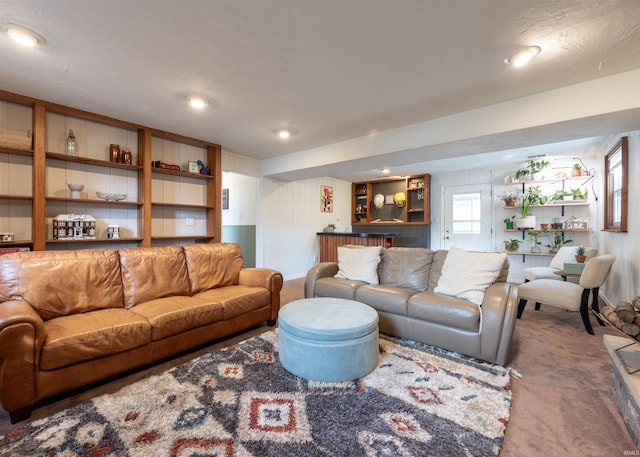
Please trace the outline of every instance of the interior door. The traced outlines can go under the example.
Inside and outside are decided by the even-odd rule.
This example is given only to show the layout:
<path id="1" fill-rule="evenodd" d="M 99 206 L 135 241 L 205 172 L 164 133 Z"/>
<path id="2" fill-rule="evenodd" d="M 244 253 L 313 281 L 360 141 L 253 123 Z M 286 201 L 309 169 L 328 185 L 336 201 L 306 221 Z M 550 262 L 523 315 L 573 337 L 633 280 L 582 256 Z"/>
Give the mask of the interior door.
<path id="1" fill-rule="evenodd" d="M 491 183 L 446 186 L 444 193 L 444 212 L 442 233 L 444 238 L 443 245 L 445 249 L 455 246 L 470 251 L 483 251 L 488 252 L 493 251 L 493 237 L 492 228 L 493 208 L 491 196 Z"/>

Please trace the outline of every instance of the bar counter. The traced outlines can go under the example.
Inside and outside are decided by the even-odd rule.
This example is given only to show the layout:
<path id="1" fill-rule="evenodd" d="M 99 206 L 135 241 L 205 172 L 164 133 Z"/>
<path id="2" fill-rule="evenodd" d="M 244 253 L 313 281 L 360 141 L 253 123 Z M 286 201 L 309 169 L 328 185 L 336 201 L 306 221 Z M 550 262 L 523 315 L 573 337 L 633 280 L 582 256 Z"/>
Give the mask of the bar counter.
<path id="1" fill-rule="evenodd" d="M 392 247 L 394 244 L 394 238 L 400 235 L 397 233 L 363 233 L 341 232 L 317 232 L 319 251 L 319 262 L 337 262 L 337 247 L 350 244 L 353 245 L 373 246 Z"/>

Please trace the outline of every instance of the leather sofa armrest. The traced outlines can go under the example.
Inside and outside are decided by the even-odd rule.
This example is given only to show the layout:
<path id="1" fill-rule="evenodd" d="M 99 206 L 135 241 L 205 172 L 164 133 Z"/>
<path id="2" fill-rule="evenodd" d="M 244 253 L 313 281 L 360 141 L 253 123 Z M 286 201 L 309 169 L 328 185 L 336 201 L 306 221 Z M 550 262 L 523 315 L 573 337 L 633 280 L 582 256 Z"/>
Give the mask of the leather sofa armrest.
<path id="1" fill-rule="evenodd" d="M 518 296 L 517 287 L 505 282 L 496 282 L 487 288 L 482 306 L 481 354 L 484 359 L 493 361 L 504 366 L 508 360 L 511 343 L 516 321 Z"/>
<path id="2" fill-rule="evenodd" d="M 23 408 L 35 402 L 37 398 L 35 375 L 38 368 L 40 352 L 45 340 L 44 322 L 28 302 L 20 300 L 13 300 L 0 303 L 0 401 L 5 409 L 10 412 Z"/>
<path id="3" fill-rule="evenodd" d="M 316 295 L 314 294 L 316 280 L 322 278 L 335 276 L 339 269 L 337 262 L 320 262 L 313 267 L 307 272 L 305 280 L 305 298 L 312 298 Z"/>
<path id="4" fill-rule="evenodd" d="M 270 321 L 276 321 L 280 307 L 280 294 L 283 284 L 283 278 L 280 272 L 272 269 L 264 268 L 244 268 L 240 270 L 238 284 L 251 287 L 263 287 L 271 291 L 271 306 L 272 304 Z"/>

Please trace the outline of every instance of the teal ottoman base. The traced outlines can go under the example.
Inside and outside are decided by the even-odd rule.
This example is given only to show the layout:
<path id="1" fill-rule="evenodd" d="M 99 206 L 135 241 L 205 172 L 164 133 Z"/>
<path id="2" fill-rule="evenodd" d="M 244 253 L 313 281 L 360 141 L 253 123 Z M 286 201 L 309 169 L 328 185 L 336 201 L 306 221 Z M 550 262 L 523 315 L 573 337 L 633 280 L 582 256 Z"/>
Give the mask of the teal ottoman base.
<path id="1" fill-rule="evenodd" d="M 290 303 L 281 309 L 279 315 L 278 341 L 280 362 L 288 371 L 297 376 L 314 381 L 331 382 L 350 381 L 367 375 L 377 366 L 379 354 L 378 343 L 378 314 L 373 308 L 355 301 L 332 298 L 313 298 L 300 300 Z"/>

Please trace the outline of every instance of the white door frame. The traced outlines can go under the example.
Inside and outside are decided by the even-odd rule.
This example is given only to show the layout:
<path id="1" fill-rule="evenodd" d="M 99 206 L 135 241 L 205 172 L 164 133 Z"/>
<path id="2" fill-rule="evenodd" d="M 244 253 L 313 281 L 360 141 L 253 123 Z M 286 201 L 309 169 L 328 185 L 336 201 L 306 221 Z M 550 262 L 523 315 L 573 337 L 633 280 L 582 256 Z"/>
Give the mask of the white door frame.
<path id="1" fill-rule="evenodd" d="M 444 249 L 448 249 L 453 245 L 463 248 L 467 250 L 493 252 L 495 247 L 494 212 L 492 197 L 493 188 L 490 182 L 470 184 L 458 185 L 447 185 L 443 186 L 441 205 L 441 237 L 440 244 Z M 482 213 L 481 218 L 482 222 L 481 233 L 478 235 L 464 235 L 456 237 L 451 233 L 451 221 L 450 200 L 454 194 L 465 193 L 470 193 L 472 192 L 481 192 L 481 197 Z"/>

